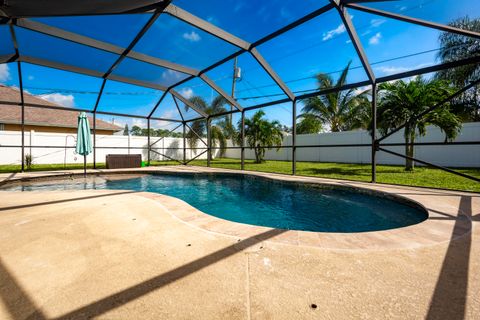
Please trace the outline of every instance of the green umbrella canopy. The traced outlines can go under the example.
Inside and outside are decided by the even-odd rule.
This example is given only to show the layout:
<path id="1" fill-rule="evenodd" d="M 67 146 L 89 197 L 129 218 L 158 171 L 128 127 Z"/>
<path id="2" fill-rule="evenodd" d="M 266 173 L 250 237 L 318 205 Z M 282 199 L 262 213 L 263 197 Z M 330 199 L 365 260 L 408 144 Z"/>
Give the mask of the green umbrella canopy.
<path id="1" fill-rule="evenodd" d="M 78 126 L 77 139 L 76 150 L 77 154 L 85 156 L 89 154 L 93 151 L 92 148 L 92 143 L 89 122 L 85 112 L 81 112 L 78 118 Z"/>

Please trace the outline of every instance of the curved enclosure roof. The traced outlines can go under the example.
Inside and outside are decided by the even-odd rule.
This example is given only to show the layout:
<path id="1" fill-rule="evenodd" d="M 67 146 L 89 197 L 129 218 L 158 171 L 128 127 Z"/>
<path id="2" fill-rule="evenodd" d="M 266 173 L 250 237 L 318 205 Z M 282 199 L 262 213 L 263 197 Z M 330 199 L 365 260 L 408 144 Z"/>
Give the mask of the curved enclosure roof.
<path id="1" fill-rule="evenodd" d="M 458 61 L 440 62 L 437 56 L 441 48 L 438 39 L 442 33 L 458 34 L 479 44 L 480 33 L 465 27 L 451 26 L 452 21 L 467 16 L 480 17 L 480 9 L 475 0 L 402 0 L 384 1 L 362 0 L 271 0 L 259 1 L 237 0 L 184 0 L 164 1 L 142 0 L 60 1 L 10 0 L 0 7 L 0 63 L 9 65 L 11 86 L 19 75 L 13 62 L 21 61 L 22 86 L 34 94 L 37 89 L 34 78 L 41 76 L 47 79 L 52 91 L 60 87 L 73 95 L 80 89 L 84 93 L 67 107 L 95 112 L 173 121 L 186 121 L 208 116 L 188 100 L 194 95 L 209 101 L 220 94 L 232 105 L 234 112 L 293 101 L 331 91 L 353 88 L 480 62 L 480 56 L 460 57 Z M 329 74 L 335 82 L 348 64 L 350 70 L 344 86 L 319 90 L 315 76 L 319 73 Z M 233 98 L 231 94 L 234 59 L 241 66 L 242 74 Z M 124 99 L 127 91 L 130 99 Z"/>

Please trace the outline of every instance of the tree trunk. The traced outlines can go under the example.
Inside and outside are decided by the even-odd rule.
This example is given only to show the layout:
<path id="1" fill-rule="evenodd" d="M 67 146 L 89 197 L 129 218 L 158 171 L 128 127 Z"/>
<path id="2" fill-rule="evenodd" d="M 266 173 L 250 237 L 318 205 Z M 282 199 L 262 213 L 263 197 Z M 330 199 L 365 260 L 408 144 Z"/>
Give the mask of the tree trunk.
<path id="1" fill-rule="evenodd" d="M 255 163 L 261 163 L 261 159 L 260 154 L 261 151 L 259 147 L 255 147 Z"/>
<path id="2" fill-rule="evenodd" d="M 411 136 L 410 137 L 406 139 L 406 143 L 405 150 L 406 156 L 413 157 L 414 157 L 414 142 L 415 140 L 414 133 L 409 135 Z M 406 159 L 405 168 L 406 171 L 413 171 L 414 169 L 414 161 L 410 159 Z"/>

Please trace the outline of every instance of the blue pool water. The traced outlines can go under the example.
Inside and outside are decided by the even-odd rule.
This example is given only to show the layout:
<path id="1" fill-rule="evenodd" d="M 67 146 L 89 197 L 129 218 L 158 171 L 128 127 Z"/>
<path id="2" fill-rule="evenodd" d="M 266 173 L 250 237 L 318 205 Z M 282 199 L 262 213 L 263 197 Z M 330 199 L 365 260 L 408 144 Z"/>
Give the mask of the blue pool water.
<path id="1" fill-rule="evenodd" d="M 179 198 L 205 213 L 224 219 L 248 224 L 287 229 L 328 232 L 360 232 L 398 228 L 418 223 L 427 219 L 427 214 L 420 208 L 379 196 L 349 190 L 281 183 L 257 177 L 224 175 L 146 175 L 141 177 L 110 181 L 101 179 L 87 180 L 80 179 L 50 183 L 39 183 L 23 186 L 10 187 L 9 189 L 26 190 L 97 189 L 119 189 L 155 192 Z"/>

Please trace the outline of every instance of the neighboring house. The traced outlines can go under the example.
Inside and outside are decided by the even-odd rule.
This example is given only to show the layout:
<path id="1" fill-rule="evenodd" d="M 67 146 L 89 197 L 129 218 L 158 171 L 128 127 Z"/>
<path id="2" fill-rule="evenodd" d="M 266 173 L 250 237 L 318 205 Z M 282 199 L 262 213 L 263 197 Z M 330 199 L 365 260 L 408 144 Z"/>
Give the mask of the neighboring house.
<path id="1" fill-rule="evenodd" d="M 29 131 L 59 133 L 76 133 L 78 116 L 79 112 L 66 110 L 52 109 L 32 107 L 25 106 L 25 112 L 24 116 L 25 122 L 25 131 Z M 18 105 L 9 105 L 1 102 L 20 102 L 20 92 L 13 88 L 0 85 L 0 130 L 11 131 L 21 131 L 21 107 Z M 96 133 L 103 135 L 112 135 L 124 128 L 98 119 L 96 121 Z M 58 107 L 62 106 L 31 95 L 24 91 L 24 99 L 25 103 L 38 104 Z M 88 116 L 90 126 L 93 130 L 93 118 Z"/>

